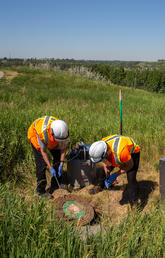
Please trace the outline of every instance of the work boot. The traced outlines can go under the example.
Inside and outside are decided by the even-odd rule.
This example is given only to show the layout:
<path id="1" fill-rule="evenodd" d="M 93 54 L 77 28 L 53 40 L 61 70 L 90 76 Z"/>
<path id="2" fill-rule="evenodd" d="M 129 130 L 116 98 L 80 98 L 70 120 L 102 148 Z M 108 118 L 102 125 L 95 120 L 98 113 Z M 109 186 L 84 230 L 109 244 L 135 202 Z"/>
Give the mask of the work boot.
<path id="1" fill-rule="evenodd" d="M 102 191 L 103 189 L 99 186 L 95 186 L 95 187 L 88 190 L 88 193 L 91 194 L 95 194 Z"/>

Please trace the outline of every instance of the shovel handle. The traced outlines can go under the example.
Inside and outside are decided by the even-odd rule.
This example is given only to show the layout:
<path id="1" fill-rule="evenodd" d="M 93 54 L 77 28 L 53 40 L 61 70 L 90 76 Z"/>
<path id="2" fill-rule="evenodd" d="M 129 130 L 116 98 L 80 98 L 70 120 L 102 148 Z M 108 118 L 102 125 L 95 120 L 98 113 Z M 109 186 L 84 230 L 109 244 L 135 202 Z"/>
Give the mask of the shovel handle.
<path id="1" fill-rule="evenodd" d="M 59 188 L 60 190 L 61 187 L 58 180 L 56 176 L 55 177 L 55 178 Z"/>

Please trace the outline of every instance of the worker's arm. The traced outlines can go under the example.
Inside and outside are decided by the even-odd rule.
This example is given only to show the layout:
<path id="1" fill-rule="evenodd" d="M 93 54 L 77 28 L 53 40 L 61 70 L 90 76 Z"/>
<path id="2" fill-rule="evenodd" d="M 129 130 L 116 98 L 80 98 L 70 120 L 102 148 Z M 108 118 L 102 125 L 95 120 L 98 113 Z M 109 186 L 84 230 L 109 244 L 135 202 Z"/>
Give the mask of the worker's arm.
<path id="1" fill-rule="evenodd" d="M 66 146 L 64 143 L 61 147 L 60 152 L 61 152 L 60 161 L 60 165 L 63 165 L 66 153 Z"/>
<path id="2" fill-rule="evenodd" d="M 47 150 L 47 145 L 43 142 L 41 140 L 39 136 L 37 136 L 38 144 L 39 144 L 41 153 L 43 158 L 47 165 L 49 169 L 49 170 L 53 168 L 51 165 L 51 164 L 48 157 Z"/>
<path id="3" fill-rule="evenodd" d="M 61 177 L 63 170 L 63 166 L 66 153 L 66 144 L 62 144 L 60 150 L 61 153 L 60 158 L 60 164 L 58 168 L 58 176 Z"/>
<path id="4" fill-rule="evenodd" d="M 109 172 L 109 169 L 108 168 L 104 162 L 102 162 L 102 165 L 104 169 L 106 175 L 106 177 Z"/>
<path id="5" fill-rule="evenodd" d="M 128 162 L 124 163 L 124 164 L 120 170 L 116 172 L 117 176 L 118 176 L 127 172 L 133 168 L 134 164 L 132 157 Z"/>
<path id="6" fill-rule="evenodd" d="M 47 165 L 49 170 L 53 168 L 49 160 L 46 148 L 40 148 L 42 156 Z"/>
<path id="7" fill-rule="evenodd" d="M 113 184 L 114 184 L 118 176 L 120 176 L 120 175 L 125 173 L 131 169 L 134 165 L 134 163 L 132 159 L 132 158 L 125 163 L 124 164 L 121 169 L 116 172 L 112 174 L 108 177 L 107 177 L 105 181 L 105 185 L 107 189 Z"/>
<path id="8" fill-rule="evenodd" d="M 107 176 L 109 176 L 111 172 L 111 171 L 115 168 L 106 162 L 102 162 L 103 167 L 107 178 Z"/>

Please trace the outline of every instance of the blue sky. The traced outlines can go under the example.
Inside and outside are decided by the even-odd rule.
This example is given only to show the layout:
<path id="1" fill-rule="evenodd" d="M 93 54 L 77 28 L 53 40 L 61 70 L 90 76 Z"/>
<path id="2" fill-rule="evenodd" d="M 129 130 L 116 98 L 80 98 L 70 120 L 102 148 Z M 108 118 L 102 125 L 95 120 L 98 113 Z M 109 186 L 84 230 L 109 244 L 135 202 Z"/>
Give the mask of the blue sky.
<path id="1" fill-rule="evenodd" d="M 130 61 L 134 60 L 145 61 L 156 61 L 159 59 L 165 59 L 165 0 L 44 0 L 4 0 L 0 0 L 0 58 L 6 57 L 19 58 L 69 58 L 89 60 L 124 60 Z"/>

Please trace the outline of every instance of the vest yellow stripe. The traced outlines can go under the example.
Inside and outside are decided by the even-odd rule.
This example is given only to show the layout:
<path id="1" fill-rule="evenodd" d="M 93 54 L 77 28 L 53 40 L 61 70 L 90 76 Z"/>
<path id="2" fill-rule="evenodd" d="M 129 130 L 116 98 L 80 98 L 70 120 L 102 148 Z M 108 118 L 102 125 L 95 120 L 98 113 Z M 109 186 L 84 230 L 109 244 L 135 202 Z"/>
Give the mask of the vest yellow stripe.
<path id="1" fill-rule="evenodd" d="M 42 128 L 44 141 L 47 146 L 49 143 L 48 131 L 49 125 L 51 121 L 55 121 L 56 119 L 51 116 L 45 116 L 43 123 L 43 124 Z"/>
<path id="2" fill-rule="evenodd" d="M 114 141 L 112 146 L 113 152 L 114 150 L 115 162 L 119 165 L 123 164 L 120 159 L 119 154 L 119 149 L 121 138 L 121 136 L 118 136 Z"/>

